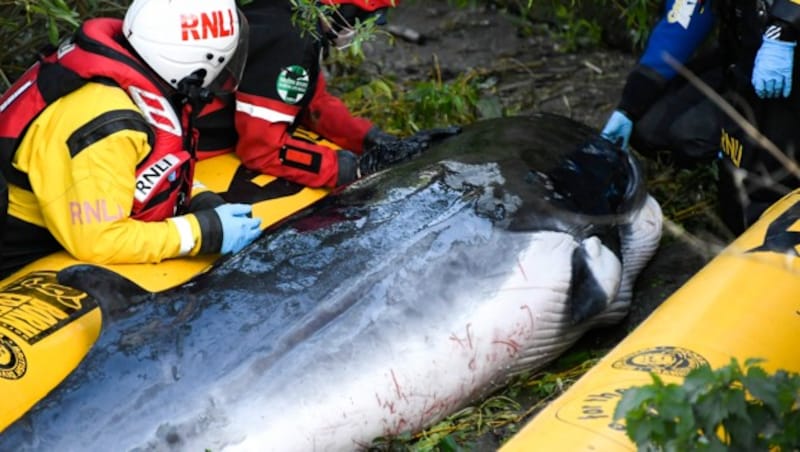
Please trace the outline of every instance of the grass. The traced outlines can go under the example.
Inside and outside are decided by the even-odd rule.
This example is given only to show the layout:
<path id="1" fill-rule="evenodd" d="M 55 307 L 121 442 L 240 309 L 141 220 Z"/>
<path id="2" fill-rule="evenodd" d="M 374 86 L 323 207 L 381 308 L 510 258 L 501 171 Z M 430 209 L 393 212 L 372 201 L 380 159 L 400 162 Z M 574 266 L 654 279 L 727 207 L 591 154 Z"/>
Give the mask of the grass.
<path id="1" fill-rule="evenodd" d="M 607 349 L 588 350 L 584 349 L 573 349 L 545 369 L 516 376 L 505 387 L 475 404 L 464 408 L 449 416 L 427 429 L 417 433 L 394 438 L 380 438 L 375 441 L 370 450 L 377 451 L 449 452 L 456 451 L 474 451 L 478 447 L 491 448 L 514 435 L 522 425 L 553 400 L 565 391 L 587 371 L 606 353 Z"/>

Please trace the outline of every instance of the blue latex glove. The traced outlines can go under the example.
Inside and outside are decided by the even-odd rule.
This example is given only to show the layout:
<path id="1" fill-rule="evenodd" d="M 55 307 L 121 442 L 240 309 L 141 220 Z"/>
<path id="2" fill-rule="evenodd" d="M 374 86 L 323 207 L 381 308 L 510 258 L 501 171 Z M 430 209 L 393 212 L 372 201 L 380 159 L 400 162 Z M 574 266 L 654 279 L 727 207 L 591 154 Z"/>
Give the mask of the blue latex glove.
<path id="1" fill-rule="evenodd" d="M 771 98 L 788 97 L 791 92 L 792 85 L 793 57 L 795 42 L 787 42 L 764 37 L 761 46 L 756 55 L 752 77 L 752 84 L 757 95 L 761 98 Z"/>
<path id="2" fill-rule="evenodd" d="M 261 220 L 258 218 L 251 218 L 250 216 L 252 209 L 250 205 L 244 204 L 229 204 L 231 203 L 218 206 L 214 209 L 220 220 L 223 232 L 221 250 L 222 254 L 234 253 L 238 252 L 258 238 L 261 232 L 260 228 Z"/>
<path id="3" fill-rule="evenodd" d="M 601 133 L 602 136 L 621 147 L 622 149 L 627 150 L 629 141 L 633 126 L 632 122 L 625 114 L 618 110 L 615 110 L 610 117 Z"/>

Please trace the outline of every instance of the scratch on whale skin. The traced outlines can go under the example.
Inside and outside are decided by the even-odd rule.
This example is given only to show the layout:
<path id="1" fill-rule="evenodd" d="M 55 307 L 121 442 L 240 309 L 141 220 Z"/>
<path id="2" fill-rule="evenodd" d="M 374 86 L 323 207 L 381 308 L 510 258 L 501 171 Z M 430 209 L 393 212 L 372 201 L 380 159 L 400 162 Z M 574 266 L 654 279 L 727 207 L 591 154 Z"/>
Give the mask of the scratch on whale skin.
<path id="1" fill-rule="evenodd" d="M 393 401 L 387 400 L 386 402 L 382 402 L 379 393 L 375 393 L 376 400 L 378 404 L 379 407 L 387 409 L 391 415 L 396 413 L 396 409 L 395 405 Z"/>
<path id="2" fill-rule="evenodd" d="M 529 305 L 527 304 L 520 306 L 520 310 L 526 310 L 529 318 L 530 326 L 530 333 L 533 333 L 534 329 L 534 317 L 535 317 Z"/>
<path id="3" fill-rule="evenodd" d="M 401 417 L 402 418 L 397 419 L 392 426 L 389 426 L 388 423 L 384 429 L 384 436 L 395 436 L 400 434 L 406 430 L 409 423 L 405 418 Z"/>
<path id="4" fill-rule="evenodd" d="M 525 304 L 520 306 L 519 309 L 527 313 L 528 320 L 527 324 L 520 322 L 515 322 L 513 328 L 508 335 L 509 339 L 507 341 L 513 343 L 514 348 L 519 348 L 519 343 L 512 338 L 521 338 L 524 342 L 524 340 L 532 338 L 534 334 L 535 318 L 529 305 Z M 497 340 L 496 342 L 505 343 L 506 341 Z"/>
<path id="5" fill-rule="evenodd" d="M 472 335 L 471 328 L 471 323 L 466 324 L 466 338 L 464 339 L 460 338 L 454 333 L 451 334 L 449 338 L 450 339 L 456 342 L 463 348 L 471 350 L 473 349 Z"/>
<path id="6" fill-rule="evenodd" d="M 427 399 L 420 415 L 418 423 L 418 427 L 422 427 L 427 424 L 430 419 L 437 418 L 444 413 L 448 413 L 458 405 L 456 400 L 451 397 L 446 397 L 442 399 L 438 399 L 434 393 L 432 402 L 429 407 Z"/>
<path id="7" fill-rule="evenodd" d="M 395 388 L 396 394 L 398 399 L 402 400 L 407 402 L 408 400 L 405 394 L 404 394 L 393 369 L 390 370 L 390 371 Z"/>
<path id="8" fill-rule="evenodd" d="M 510 338 L 504 340 L 499 340 L 499 339 L 492 341 L 492 344 L 496 344 L 505 345 L 507 353 L 509 358 L 514 358 L 519 352 L 522 346 L 518 342 Z"/>
<path id="9" fill-rule="evenodd" d="M 523 265 L 519 258 L 517 258 L 517 265 L 521 273 L 524 280 L 527 281 L 527 276 Z"/>

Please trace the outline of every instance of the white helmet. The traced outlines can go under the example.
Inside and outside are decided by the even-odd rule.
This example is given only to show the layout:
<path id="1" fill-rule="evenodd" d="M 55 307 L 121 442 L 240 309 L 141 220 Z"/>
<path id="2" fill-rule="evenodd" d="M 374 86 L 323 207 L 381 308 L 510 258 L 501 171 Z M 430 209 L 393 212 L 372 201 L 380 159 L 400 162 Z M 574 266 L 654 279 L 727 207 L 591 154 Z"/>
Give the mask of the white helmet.
<path id="1" fill-rule="evenodd" d="M 235 55 L 238 47 L 241 54 L 246 54 L 246 45 L 239 45 L 247 40 L 246 32 L 241 29 L 246 23 L 239 14 L 235 0 L 133 0 L 126 12 L 123 24 L 123 34 L 140 56 L 158 75 L 176 89 L 180 81 L 199 70 L 205 70 L 202 86 L 207 87 L 227 68 L 240 75 L 230 64 L 243 64 L 244 58 Z"/>

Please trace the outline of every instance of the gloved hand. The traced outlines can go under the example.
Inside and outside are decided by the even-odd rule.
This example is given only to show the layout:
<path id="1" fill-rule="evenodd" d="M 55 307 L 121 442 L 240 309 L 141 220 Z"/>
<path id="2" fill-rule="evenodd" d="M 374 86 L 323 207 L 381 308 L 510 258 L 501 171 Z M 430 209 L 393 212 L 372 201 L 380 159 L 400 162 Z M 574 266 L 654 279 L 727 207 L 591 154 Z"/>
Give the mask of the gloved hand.
<path id="1" fill-rule="evenodd" d="M 446 126 L 448 127 L 433 128 L 419 131 L 406 140 L 413 140 L 423 142 L 429 146 L 436 143 L 458 134 L 463 130 L 460 126 Z"/>
<path id="2" fill-rule="evenodd" d="M 764 37 L 756 56 L 751 81 L 757 95 L 761 98 L 772 98 L 787 97 L 791 94 L 794 51 L 796 43 L 783 41 Z"/>
<path id="3" fill-rule="evenodd" d="M 409 159 L 421 153 L 431 145 L 437 142 L 461 132 L 461 128 L 457 126 L 430 129 L 419 131 L 410 137 L 403 139 L 385 132 L 377 127 L 373 127 L 367 134 L 364 140 L 363 152 L 359 164 L 360 174 L 364 176 L 384 169 L 392 165 Z"/>
<path id="4" fill-rule="evenodd" d="M 634 123 L 622 112 L 618 110 L 615 110 L 610 117 L 603 129 L 601 133 L 603 137 L 620 146 L 623 150 L 627 150 Z"/>
<path id="5" fill-rule="evenodd" d="M 223 254 L 234 253 L 238 252 L 258 238 L 261 233 L 260 226 L 261 220 L 257 218 L 251 218 L 250 215 L 252 210 L 251 205 L 227 203 L 214 208 L 214 211 L 218 216 L 222 226 L 222 243 L 220 251 Z"/>

